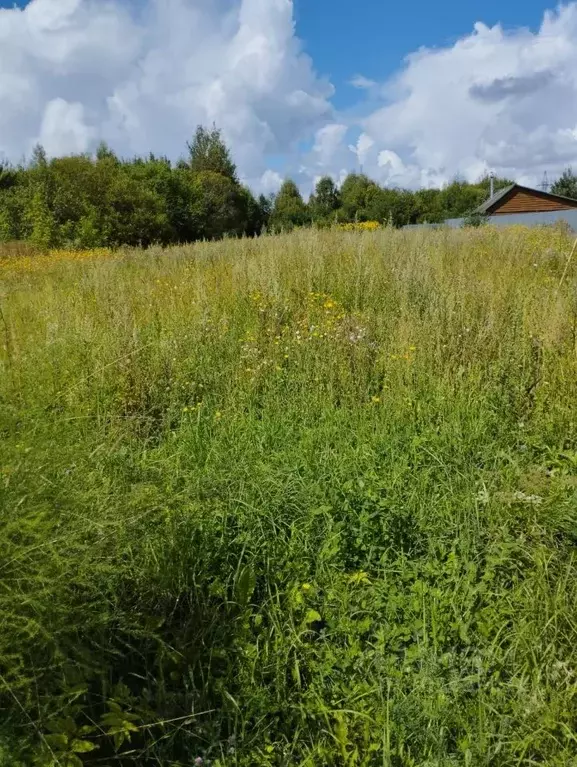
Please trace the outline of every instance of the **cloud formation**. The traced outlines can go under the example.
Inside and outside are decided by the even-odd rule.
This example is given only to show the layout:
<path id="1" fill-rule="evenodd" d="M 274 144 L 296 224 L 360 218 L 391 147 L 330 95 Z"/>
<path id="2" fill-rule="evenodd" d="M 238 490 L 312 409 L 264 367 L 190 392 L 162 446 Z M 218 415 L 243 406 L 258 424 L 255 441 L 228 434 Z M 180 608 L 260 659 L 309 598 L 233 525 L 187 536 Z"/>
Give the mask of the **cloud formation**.
<path id="1" fill-rule="evenodd" d="M 403 69 L 380 88 L 382 106 L 368 113 L 362 121 L 363 134 L 356 147 L 367 171 L 384 183 L 417 186 L 438 185 L 458 175 L 472 181 L 488 170 L 529 183 L 539 182 L 545 170 L 554 176 L 570 163 L 577 163 L 577 2 L 545 14 L 541 28 L 535 34 L 525 29 L 506 32 L 499 26 L 490 28 L 481 23 L 476 24 L 473 32 L 450 47 L 421 50 L 408 56 Z"/>
<path id="2" fill-rule="evenodd" d="M 197 124 L 218 124 L 232 148 L 242 176 L 257 184 L 267 169 L 266 154 L 291 153 L 296 145 L 330 119 L 332 86 L 318 77 L 294 33 L 292 0 L 148 0 L 131 6 L 122 0 L 33 0 L 23 9 L 0 10 L 0 154 L 14 160 L 29 153 L 34 143 L 41 140 L 49 154 L 89 151 L 102 139 L 124 155 L 154 152 L 178 158 Z M 271 173 L 265 177 L 265 187 L 271 183 Z"/>
<path id="3" fill-rule="evenodd" d="M 458 174 L 471 181 L 490 169 L 525 183 L 539 182 L 545 169 L 552 177 L 577 159 L 577 1 L 546 13 L 539 30 L 490 28 L 481 23 L 450 47 L 422 49 L 409 55 L 400 70 L 383 84 L 358 74 L 348 81 L 358 89 L 354 113 L 338 114 L 331 104 L 333 85 L 319 77 L 295 34 L 293 0 L 41 0 L 33 0 L 23 9 L 0 10 L 0 155 L 17 161 L 40 140 L 52 155 L 93 150 L 101 139 L 125 156 L 153 151 L 177 159 L 197 124 L 216 122 L 229 142 L 243 178 L 260 191 L 274 191 L 287 171 L 306 188 L 325 172 L 340 180 L 346 172 L 360 167 L 384 184 L 416 187 L 442 184 Z"/>

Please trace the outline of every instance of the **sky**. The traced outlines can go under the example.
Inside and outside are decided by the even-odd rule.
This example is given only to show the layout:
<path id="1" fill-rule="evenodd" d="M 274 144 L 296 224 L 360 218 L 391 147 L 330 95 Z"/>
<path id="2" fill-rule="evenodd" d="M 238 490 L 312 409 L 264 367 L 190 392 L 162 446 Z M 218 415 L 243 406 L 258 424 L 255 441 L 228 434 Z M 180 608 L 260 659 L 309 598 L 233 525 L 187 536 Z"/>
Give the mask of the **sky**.
<path id="1" fill-rule="evenodd" d="M 0 0 L 0 159 L 19 163 L 39 141 L 51 156 L 92 151 L 102 139 L 124 157 L 151 152 L 179 159 L 197 124 L 217 124 L 231 148 L 242 179 L 256 191 L 272 192 L 290 175 L 307 193 L 323 174 L 341 180 L 348 172 L 361 169 L 383 185 L 416 188 L 442 185 L 457 177 L 473 181 L 489 171 L 529 184 L 540 184 L 545 170 L 552 179 L 577 160 L 577 1 L 555 6 L 544 0 L 439 0 L 434 4 L 422 0 L 393 4 L 378 0 L 135 0 L 35 0 L 19 4 Z"/>

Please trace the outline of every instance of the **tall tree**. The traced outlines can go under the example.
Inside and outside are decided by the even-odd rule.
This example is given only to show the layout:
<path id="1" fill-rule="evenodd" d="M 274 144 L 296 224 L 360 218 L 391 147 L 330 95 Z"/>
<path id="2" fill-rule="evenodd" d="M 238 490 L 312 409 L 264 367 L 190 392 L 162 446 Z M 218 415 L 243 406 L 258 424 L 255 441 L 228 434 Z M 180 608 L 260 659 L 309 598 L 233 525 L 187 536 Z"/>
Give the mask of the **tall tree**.
<path id="1" fill-rule="evenodd" d="M 340 193 L 342 204 L 342 213 L 345 220 L 350 221 L 366 221 L 371 219 L 371 204 L 375 202 L 374 198 L 380 190 L 380 187 L 373 181 L 363 174 L 350 173 L 346 178 L 341 188 Z"/>
<path id="2" fill-rule="evenodd" d="M 206 172 L 217 173 L 230 179 L 234 182 L 238 183 L 236 167 L 231 157 L 229 150 L 223 140 L 219 129 L 214 126 L 209 130 L 202 126 L 198 126 L 193 141 L 188 143 L 189 155 L 188 167 L 195 173 Z"/>
<path id="3" fill-rule="evenodd" d="M 331 177 L 325 176 L 317 182 L 314 193 L 309 201 L 309 206 L 313 219 L 319 223 L 328 222 L 340 206 L 340 196 L 339 191 L 335 183 Z"/>
<path id="4" fill-rule="evenodd" d="M 287 179 L 283 183 L 276 197 L 271 217 L 271 221 L 275 229 L 291 229 L 297 226 L 301 226 L 307 222 L 308 218 L 307 207 L 303 200 L 301 193 L 294 181 Z"/>
<path id="5" fill-rule="evenodd" d="M 244 233 L 247 221 L 248 209 L 249 202 L 243 188 L 226 176 L 212 171 L 204 171 L 195 174 L 192 188 L 193 198 L 190 210 L 193 229 L 198 239 L 217 239 L 226 235 L 231 236 L 238 236 Z"/>
<path id="6" fill-rule="evenodd" d="M 577 176 L 573 171 L 571 167 L 568 167 L 563 173 L 559 179 L 551 186 L 551 193 L 575 199 L 577 199 Z"/>

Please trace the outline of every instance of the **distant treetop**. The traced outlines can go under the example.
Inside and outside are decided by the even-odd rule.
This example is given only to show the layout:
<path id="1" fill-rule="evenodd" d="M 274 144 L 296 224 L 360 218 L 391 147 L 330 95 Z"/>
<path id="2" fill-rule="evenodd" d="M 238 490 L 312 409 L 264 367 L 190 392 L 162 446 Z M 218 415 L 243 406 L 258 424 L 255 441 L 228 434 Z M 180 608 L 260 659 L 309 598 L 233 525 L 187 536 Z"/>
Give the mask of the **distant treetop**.
<path id="1" fill-rule="evenodd" d="M 208 171 L 220 174 L 229 178 L 236 183 L 238 182 L 236 166 L 232 159 L 228 149 L 222 138 L 220 130 L 213 126 L 211 130 L 199 125 L 192 142 L 188 142 L 189 156 L 188 166 L 194 173 Z"/>

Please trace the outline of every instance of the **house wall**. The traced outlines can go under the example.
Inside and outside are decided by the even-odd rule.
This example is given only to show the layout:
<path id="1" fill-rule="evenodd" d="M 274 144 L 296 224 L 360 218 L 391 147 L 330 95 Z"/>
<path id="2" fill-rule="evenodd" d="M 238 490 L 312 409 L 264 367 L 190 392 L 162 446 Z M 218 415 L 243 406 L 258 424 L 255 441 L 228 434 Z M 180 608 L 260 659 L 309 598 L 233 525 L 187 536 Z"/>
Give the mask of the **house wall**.
<path id="1" fill-rule="evenodd" d="M 512 196 L 501 203 L 497 203 L 497 208 L 493 211 L 491 215 L 498 216 L 518 213 L 541 212 L 572 210 L 577 210 L 577 202 L 573 205 L 557 200 L 523 191 L 518 189 Z"/>
<path id="2" fill-rule="evenodd" d="M 490 216 L 486 219 L 488 223 L 499 227 L 517 225 L 529 226 L 550 225 L 560 222 L 566 222 L 577 233 L 577 208 L 560 211 L 539 212 L 529 213 L 505 214 Z M 445 220 L 445 225 L 455 229 L 463 226 L 464 218 Z"/>

